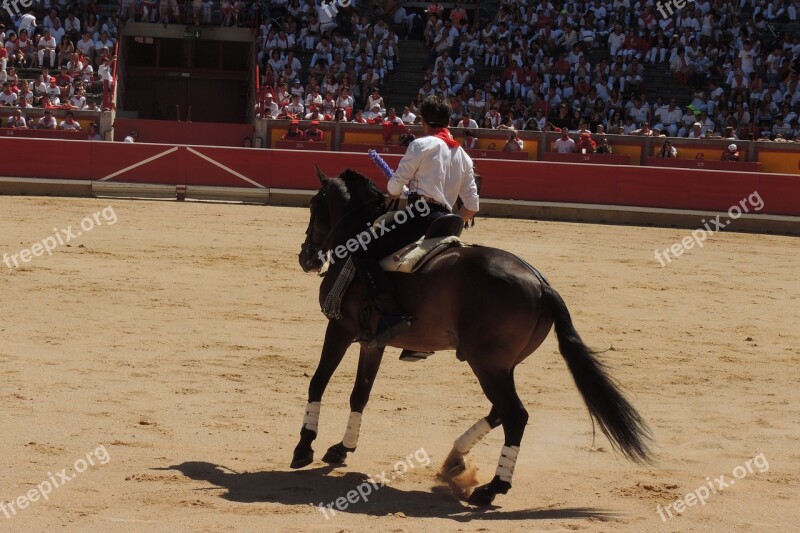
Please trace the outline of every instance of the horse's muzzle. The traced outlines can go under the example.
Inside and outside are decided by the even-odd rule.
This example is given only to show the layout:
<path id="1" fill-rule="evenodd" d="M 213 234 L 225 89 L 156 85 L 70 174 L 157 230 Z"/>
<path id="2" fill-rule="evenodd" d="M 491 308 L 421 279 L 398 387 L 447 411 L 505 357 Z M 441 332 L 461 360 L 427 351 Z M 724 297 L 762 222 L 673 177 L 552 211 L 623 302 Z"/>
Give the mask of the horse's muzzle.
<path id="1" fill-rule="evenodd" d="M 312 244 L 305 242 L 301 247 L 300 253 L 298 254 L 298 258 L 300 265 L 304 272 L 319 271 L 322 267 L 323 263 L 317 250 Z"/>

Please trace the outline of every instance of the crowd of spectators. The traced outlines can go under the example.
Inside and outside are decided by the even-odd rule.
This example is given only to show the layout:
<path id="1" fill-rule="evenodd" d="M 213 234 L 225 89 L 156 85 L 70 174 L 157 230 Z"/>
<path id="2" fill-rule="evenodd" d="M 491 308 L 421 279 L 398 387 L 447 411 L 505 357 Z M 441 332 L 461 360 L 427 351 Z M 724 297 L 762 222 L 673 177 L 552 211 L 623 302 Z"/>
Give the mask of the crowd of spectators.
<path id="1" fill-rule="evenodd" d="M 380 90 L 396 71 L 400 60 L 398 44 L 400 37 L 390 25 L 387 18 L 358 13 L 353 2 L 337 2 L 326 0 L 321 2 L 292 0 L 271 3 L 269 16 L 265 16 L 259 30 L 257 59 L 260 70 L 262 90 L 257 105 L 258 115 L 271 118 L 287 118 L 365 123 L 402 123 L 394 110 L 386 106 Z M 400 16 L 405 24 L 413 24 L 413 17 L 407 15 L 400 5 Z M 297 55 L 307 57 L 307 64 L 303 65 Z"/>
<path id="2" fill-rule="evenodd" d="M 451 99 L 454 125 L 483 128 L 511 127 L 518 130 L 578 132 L 584 122 L 597 129 L 596 133 L 740 139 L 800 140 L 800 88 L 798 84 L 800 36 L 777 32 L 771 24 L 797 22 L 800 11 L 799 0 L 701 0 L 667 12 L 663 4 L 636 0 L 591 0 L 563 3 L 502 0 L 500 10 L 490 18 L 470 14 L 458 3 L 448 11 L 434 4 L 428 14 L 423 33 L 430 50 L 429 63 L 420 90 L 408 109 L 414 114 L 424 96 L 435 94 Z M 674 77 L 682 89 L 673 90 L 675 98 L 652 97 L 659 88 L 645 72 Z"/>
<path id="3" fill-rule="evenodd" d="M 254 27 L 260 19 L 261 7 L 261 2 L 253 0 L 218 1 L 208 0 L 119 0 L 119 16 L 124 20 L 133 20 L 139 22 L 169 24 L 183 24 L 199 26 L 218 25 L 226 27 Z"/>
<path id="4" fill-rule="evenodd" d="M 15 13 L 10 9 L 0 15 L 0 40 L 3 45 L 0 49 L 0 106 L 15 107 L 22 110 L 35 107 L 77 110 L 96 110 L 114 105 L 109 100 L 86 95 L 110 94 L 116 41 L 119 23 L 116 15 L 100 22 L 95 2 L 87 1 L 68 4 L 64 2 L 33 2 L 29 9 Z M 80 124 L 68 118 L 55 126 L 52 121 L 33 123 L 35 127 L 73 129 Z M 12 127 L 30 126 L 26 120 L 10 120 Z M 24 78 L 19 71 L 25 71 Z"/>

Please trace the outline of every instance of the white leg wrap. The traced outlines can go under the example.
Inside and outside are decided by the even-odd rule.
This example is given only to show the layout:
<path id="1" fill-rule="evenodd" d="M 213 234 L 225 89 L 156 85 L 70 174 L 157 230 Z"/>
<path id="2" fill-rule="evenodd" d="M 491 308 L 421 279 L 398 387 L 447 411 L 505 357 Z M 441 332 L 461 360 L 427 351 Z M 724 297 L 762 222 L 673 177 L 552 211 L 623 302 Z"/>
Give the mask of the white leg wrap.
<path id="1" fill-rule="evenodd" d="M 487 420 L 483 418 L 476 423 L 471 427 L 461 436 L 454 442 L 454 448 L 460 453 L 465 454 L 469 452 L 477 442 L 478 442 L 490 432 L 492 428 Z"/>
<path id="2" fill-rule="evenodd" d="M 307 405 L 303 422 L 304 429 L 305 428 L 312 431 L 317 432 L 321 406 L 321 402 L 309 402 Z"/>
<path id="3" fill-rule="evenodd" d="M 356 448 L 358 442 L 362 417 L 362 413 L 354 412 L 350 412 L 349 419 L 342 443 L 347 448 Z"/>
<path id="4" fill-rule="evenodd" d="M 520 448 L 519 446 L 504 446 L 501 451 L 501 455 L 498 464 L 496 475 L 502 480 L 510 483 L 512 478 L 516 462 Z"/>

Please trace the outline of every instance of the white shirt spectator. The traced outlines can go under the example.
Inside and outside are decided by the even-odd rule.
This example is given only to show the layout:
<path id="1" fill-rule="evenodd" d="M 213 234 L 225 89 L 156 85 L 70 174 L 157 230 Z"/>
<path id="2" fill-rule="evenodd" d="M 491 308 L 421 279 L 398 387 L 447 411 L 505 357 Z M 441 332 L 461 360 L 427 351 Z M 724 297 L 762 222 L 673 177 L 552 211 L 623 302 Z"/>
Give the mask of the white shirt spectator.
<path id="1" fill-rule="evenodd" d="M 44 129 L 55 129 L 57 125 L 56 118 L 51 115 L 46 115 L 39 119 L 39 128 Z"/>
<path id="2" fill-rule="evenodd" d="M 754 71 L 754 65 L 755 53 L 753 49 L 747 50 L 743 49 L 739 52 L 738 56 L 741 60 L 741 69 L 746 76 Z"/>
<path id="3" fill-rule="evenodd" d="M 415 119 L 416 119 L 416 115 L 413 113 L 409 111 L 408 113 L 404 113 L 401 118 L 403 122 L 403 123 L 408 125 L 413 124 Z"/>
<path id="4" fill-rule="evenodd" d="M 91 57 L 91 53 L 95 48 L 95 44 L 91 37 L 87 39 L 82 38 L 78 41 L 76 46 L 76 50 L 80 50 L 87 58 Z"/>
<path id="5" fill-rule="evenodd" d="M 37 25 L 35 16 L 30 13 L 26 13 L 20 17 L 19 24 L 17 32 L 18 34 L 23 30 L 27 30 L 29 35 L 33 35 L 35 29 Z"/>
<path id="6" fill-rule="evenodd" d="M 563 139 L 565 138 L 561 137 L 554 142 L 554 148 L 556 152 L 561 153 L 574 153 L 576 145 L 575 141 L 571 138 Z"/>
<path id="7" fill-rule="evenodd" d="M 80 32 L 81 27 L 80 20 L 76 17 L 70 18 L 68 16 L 64 23 L 64 28 L 65 32 Z"/>
<path id="8" fill-rule="evenodd" d="M 76 121 L 74 121 L 70 124 L 65 120 L 59 124 L 59 129 L 64 130 L 72 130 L 79 131 L 81 128 L 80 123 Z"/>
<path id="9" fill-rule="evenodd" d="M 79 96 L 74 94 L 70 99 L 70 105 L 75 108 L 79 110 L 83 110 L 86 106 L 86 99 L 84 95 Z"/>
<path id="10" fill-rule="evenodd" d="M 12 106 L 16 105 L 18 98 L 16 93 L 3 91 L 0 95 L 0 105 L 5 106 Z"/>

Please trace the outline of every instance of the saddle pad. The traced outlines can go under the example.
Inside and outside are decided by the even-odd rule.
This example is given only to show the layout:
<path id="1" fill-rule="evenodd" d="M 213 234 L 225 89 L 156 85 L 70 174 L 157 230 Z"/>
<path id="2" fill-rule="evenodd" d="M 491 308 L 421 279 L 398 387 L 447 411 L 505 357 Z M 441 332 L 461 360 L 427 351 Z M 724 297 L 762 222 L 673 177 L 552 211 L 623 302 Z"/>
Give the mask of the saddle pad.
<path id="1" fill-rule="evenodd" d="M 423 258 L 430 255 L 431 257 L 452 246 L 460 246 L 462 243 L 458 237 L 450 236 L 446 237 L 439 237 L 427 239 L 422 238 L 411 246 L 415 247 L 396 260 L 395 258 L 401 253 L 407 250 L 407 247 L 397 251 L 381 260 L 380 265 L 386 271 L 404 273 L 411 273 Z"/>

